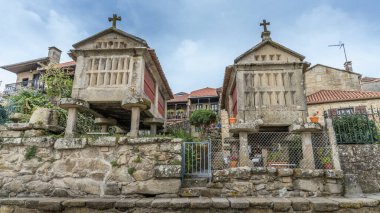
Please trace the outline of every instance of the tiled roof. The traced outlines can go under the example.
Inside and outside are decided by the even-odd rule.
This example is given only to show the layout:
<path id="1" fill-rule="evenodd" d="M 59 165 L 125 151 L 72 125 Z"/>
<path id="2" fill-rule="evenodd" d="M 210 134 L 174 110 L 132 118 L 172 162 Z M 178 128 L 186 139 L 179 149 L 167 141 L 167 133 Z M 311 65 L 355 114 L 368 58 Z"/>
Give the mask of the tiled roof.
<path id="1" fill-rule="evenodd" d="M 70 62 L 66 62 L 58 64 L 58 67 L 62 68 L 65 67 L 75 66 L 76 64 L 76 62 L 74 61 L 68 61 Z"/>
<path id="2" fill-rule="evenodd" d="M 167 102 L 171 103 L 182 102 L 187 102 L 188 100 L 189 94 L 185 93 L 186 94 L 180 95 L 175 94 L 173 99 L 172 99 Z"/>
<path id="3" fill-rule="evenodd" d="M 205 97 L 214 97 L 218 96 L 217 91 L 217 89 L 213 88 L 206 87 L 206 88 L 201 89 L 193 91 L 190 94 L 190 98 Z"/>
<path id="4" fill-rule="evenodd" d="M 312 94 L 308 96 L 307 97 L 307 103 L 310 104 L 326 103 L 337 102 L 350 101 L 355 100 L 376 99 L 380 99 L 380 92 L 368 91 L 352 91 L 332 90 L 322 90 L 320 91 Z"/>
<path id="5" fill-rule="evenodd" d="M 365 77 L 361 79 L 361 82 L 367 83 L 372 82 L 376 82 L 380 81 L 380 78 L 366 77 Z"/>

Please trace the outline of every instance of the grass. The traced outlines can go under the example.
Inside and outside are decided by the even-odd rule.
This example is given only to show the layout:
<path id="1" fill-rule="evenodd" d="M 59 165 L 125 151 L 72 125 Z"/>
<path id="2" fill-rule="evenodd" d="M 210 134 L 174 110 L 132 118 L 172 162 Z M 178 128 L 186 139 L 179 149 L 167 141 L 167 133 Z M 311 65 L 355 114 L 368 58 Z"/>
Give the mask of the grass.
<path id="1" fill-rule="evenodd" d="M 26 148 L 25 157 L 26 160 L 29 160 L 35 157 L 37 152 L 37 147 L 35 146 L 30 147 Z"/>
<path id="2" fill-rule="evenodd" d="M 128 173 L 131 175 L 137 170 L 133 167 L 130 168 L 128 168 Z"/>
<path id="3" fill-rule="evenodd" d="M 113 168 L 118 167 L 119 166 L 116 160 L 112 160 L 110 163 Z"/>
<path id="4" fill-rule="evenodd" d="M 135 158 L 133 162 L 136 163 L 141 163 L 142 161 L 140 157 L 140 155 L 138 155 L 137 158 Z"/>

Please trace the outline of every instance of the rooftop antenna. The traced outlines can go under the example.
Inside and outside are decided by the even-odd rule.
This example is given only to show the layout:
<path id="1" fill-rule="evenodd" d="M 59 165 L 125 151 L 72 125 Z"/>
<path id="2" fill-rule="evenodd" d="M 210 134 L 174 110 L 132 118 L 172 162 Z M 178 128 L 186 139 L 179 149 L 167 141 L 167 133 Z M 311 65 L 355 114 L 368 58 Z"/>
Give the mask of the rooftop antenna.
<path id="1" fill-rule="evenodd" d="M 340 50 L 343 46 L 343 48 L 345 57 L 346 64 L 348 60 L 347 61 L 347 57 L 345 49 L 344 43 L 341 42 L 343 41 L 339 41 L 339 44 L 332 45 L 328 45 L 328 47 L 339 47 Z"/>

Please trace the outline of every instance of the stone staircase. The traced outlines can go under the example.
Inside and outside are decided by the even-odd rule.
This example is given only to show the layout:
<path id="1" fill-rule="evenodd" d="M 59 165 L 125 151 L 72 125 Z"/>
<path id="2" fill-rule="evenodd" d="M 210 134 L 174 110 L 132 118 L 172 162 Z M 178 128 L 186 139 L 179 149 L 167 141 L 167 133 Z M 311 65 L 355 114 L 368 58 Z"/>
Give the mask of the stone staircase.
<path id="1" fill-rule="evenodd" d="M 208 178 L 190 177 L 185 177 L 182 182 L 182 185 L 179 194 L 179 196 L 184 197 L 211 197 L 211 195 L 207 186 L 209 183 L 209 182 Z"/>

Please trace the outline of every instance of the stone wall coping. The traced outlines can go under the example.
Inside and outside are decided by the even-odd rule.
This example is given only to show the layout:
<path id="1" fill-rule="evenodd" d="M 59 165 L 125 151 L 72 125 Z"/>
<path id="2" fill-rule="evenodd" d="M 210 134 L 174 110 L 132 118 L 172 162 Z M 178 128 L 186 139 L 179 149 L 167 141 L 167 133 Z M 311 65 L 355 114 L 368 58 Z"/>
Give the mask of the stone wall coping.
<path id="1" fill-rule="evenodd" d="M 34 146 L 44 148 L 55 147 L 53 148 L 59 150 L 78 149 L 82 149 L 88 146 L 91 147 L 114 147 L 118 145 L 133 145 L 140 146 L 138 145 L 157 144 L 176 143 L 180 144 L 183 140 L 178 138 L 164 137 L 154 137 L 134 138 L 114 136 L 87 137 L 77 138 L 59 138 L 52 136 L 45 136 L 43 137 L 31 137 L 27 138 L 23 137 L 14 137 L 0 138 L 0 145 L 17 146 Z"/>
<path id="2" fill-rule="evenodd" d="M 101 210 L 109 210 L 113 209 L 122 210 L 137 208 L 152 209 L 226 209 L 271 209 L 274 211 L 288 212 L 297 211 L 320 212 L 326 212 L 345 211 L 344 208 L 351 212 L 354 209 L 368 208 L 374 210 L 378 210 L 380 199 L 380 194 L 372 194 L 365 198 L 337 198 L 333 197 L 313 198 L 260 198 L 248 197 L 226 198 L 215 197 L 211 198 L 10 198 L 0 199 L 0 212 L 4 208 L 13 208 L 15 207 L 29 209 L 37 209 L 43 211 L 49 211 L 62 212 L 66 209 L 73 208 L 85 208 Z"/>

